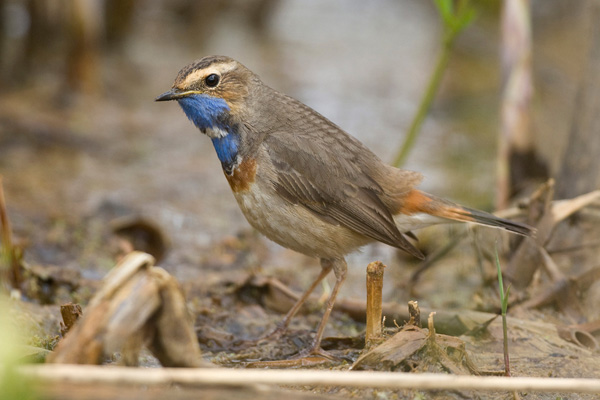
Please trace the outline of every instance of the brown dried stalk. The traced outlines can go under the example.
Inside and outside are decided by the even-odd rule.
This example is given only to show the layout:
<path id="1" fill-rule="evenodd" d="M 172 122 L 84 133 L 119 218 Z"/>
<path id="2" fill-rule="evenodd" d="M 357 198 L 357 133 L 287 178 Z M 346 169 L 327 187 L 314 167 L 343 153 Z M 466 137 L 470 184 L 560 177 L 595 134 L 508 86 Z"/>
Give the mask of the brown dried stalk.
<path id="1" fill-rule="evenodd" d="M 379 261 L 371 262 L 367 267 L 367 278 L 366 282 L 367 290 L 366 329 L 365 346 L 368 348 L 372 343 L 382 340 L 382 294 L 384 271 L 385 265 Z"/>

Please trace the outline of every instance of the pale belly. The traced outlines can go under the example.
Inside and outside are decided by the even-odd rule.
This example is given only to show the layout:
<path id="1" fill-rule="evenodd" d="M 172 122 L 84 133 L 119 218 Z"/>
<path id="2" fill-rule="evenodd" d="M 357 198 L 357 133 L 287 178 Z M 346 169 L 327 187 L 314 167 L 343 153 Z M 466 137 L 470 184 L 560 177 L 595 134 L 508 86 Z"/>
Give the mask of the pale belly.
<path id="1" fill-rule="evenodd" d="M 255 182 L 246 190 L 233 193 L 241 210 L 250 224 L 256 229 L 267 237 L 280 245 L 306 255 L 322 258 L 340 258 L 373 240 L 342 226 L 332 224 L 324 221 L 307 209 L 300 205 L 295 205 L 280 197 L 268 183 Z"/>

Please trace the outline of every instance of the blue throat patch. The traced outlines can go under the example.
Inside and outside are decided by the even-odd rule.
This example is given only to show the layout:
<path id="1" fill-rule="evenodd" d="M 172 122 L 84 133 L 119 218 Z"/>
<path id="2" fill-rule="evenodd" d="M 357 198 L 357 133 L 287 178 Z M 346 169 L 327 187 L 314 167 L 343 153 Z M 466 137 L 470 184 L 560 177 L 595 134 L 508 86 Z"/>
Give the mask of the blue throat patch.
<path id="1" fill-rule="evenodd" d="M 231 133 L 223 137 L 217 138 L 212 138 L 212 142 L 215 149 L 218 157 L 222 164 L 223 169 L 229 174 L 232 174 L 234 165 L 235 165 L 238 153 L 239 140 L 239 136 L 235 133 Z"/>
<path id="2" fill-rule="evenodd" d="M 199 129 L 204 132 L 208 129 L 219 129 L 227 133 L 224 137 L 211 138 L 218 157 L 225 172 L 231 175 L 238 155 L 239 140 L 239 136 L 231 126 L 227 122 L 227 113 L 230 109 L 225 100 L 207 95 L 195 94 L 179 99 L 178 102 L 188 118 Z"/>
<path id="3" fill-rule="evenodd" d="M 223 122 L 224 120 L 224 114 L 230 110 L 230 109 L 225 100 L 207 95 L 195 94 L 177 100 L 178 102 L 188 118 L 191 121 L 202 131 L 204 131 L 209 128 L 218 128 L 226 130 Z"/>

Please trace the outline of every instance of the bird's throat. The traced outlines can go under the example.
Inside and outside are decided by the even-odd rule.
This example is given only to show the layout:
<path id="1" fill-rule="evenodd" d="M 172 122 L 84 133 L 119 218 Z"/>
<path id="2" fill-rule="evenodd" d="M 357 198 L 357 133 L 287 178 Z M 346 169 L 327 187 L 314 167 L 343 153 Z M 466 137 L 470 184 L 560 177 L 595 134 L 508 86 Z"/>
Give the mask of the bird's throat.
<path id="1" fill-rule="evenodd" d="M 227 114 L 230 108 L 226 101 L 223 99 L 202 94 L 193 94 L 178 100 L 179 104 L 190 121 L 192 121 L 197 128 L 204 132 L 208 129 L 218 128 L 219 129 L 226 129 L 225 123 Z"/>
<path id="2" fill-rule="evenodd" d="M 228 119 L 228 114 L 230 108 L 226 101 L 223 99 L 202 94 L 195 94 L 179 99 L 178 102 L 188 118 L 193 122 L 195 126 L 210 137 L 224 171 L 230 176 L 240 161 L 239 152 L 239 135 L 230 125 Z"/>
<path id="3" fill-rule="evenodd" d="M 215 137 L 211 138 L 218 157 L 221 162 L 223 170 L 229 175 L 232 175 L 233 171 L 240 161 L 239 152 L 239 136 L 234 133 L 230 133 L 221 137 Z"/>

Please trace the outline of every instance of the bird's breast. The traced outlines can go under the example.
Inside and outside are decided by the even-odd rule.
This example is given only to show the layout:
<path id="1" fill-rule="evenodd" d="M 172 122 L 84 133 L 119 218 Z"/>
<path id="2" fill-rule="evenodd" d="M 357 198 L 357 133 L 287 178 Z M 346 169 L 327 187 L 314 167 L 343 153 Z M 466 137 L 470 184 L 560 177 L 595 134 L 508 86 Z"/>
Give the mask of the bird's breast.
<path id="1" fill-rule="evenodd" d="M 225 176 L 228 181 L 231 188 L 234 193 L 249 191 L 252 184 L 255 182 L 257 167 L 256 159 L 250 158 L 245 158 L 230 174 L 225 171 Z"/>
<path id="2" fill-rule="evenodd" d="M 268 238 L 282 246 L 310 256 L 325 258 L 337 258 L 342 256 L 373 240 L 340 225 L 330 223 L 320 218 L 302 205 L 291 203 L 280 196 L 276 191 L 271 181 L 272 175 L 269 170 L 269 166 L 250 158 L 245 158 L 235 170 L 232 175 L 225 175 L 242 212 L 250 224 Z"/>

